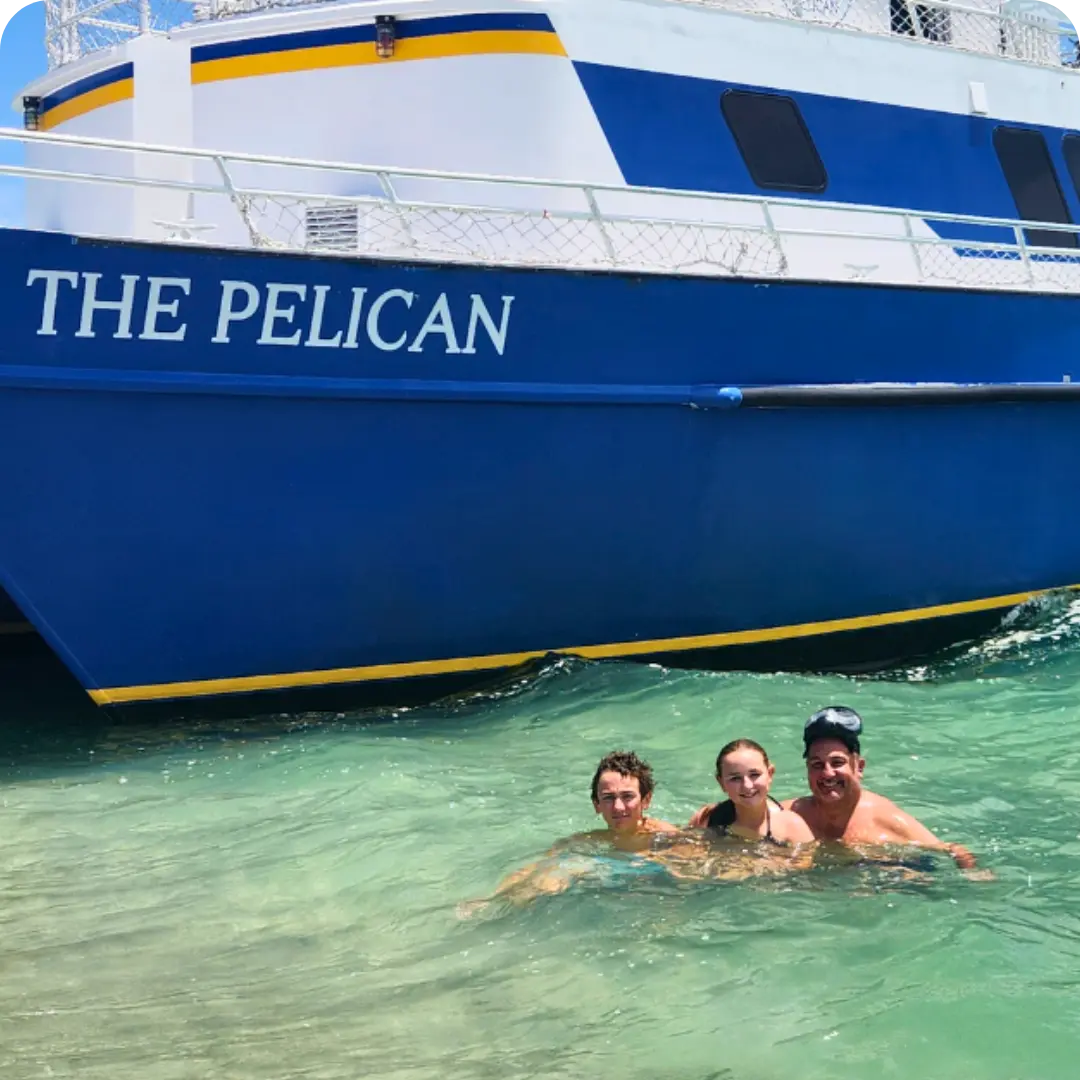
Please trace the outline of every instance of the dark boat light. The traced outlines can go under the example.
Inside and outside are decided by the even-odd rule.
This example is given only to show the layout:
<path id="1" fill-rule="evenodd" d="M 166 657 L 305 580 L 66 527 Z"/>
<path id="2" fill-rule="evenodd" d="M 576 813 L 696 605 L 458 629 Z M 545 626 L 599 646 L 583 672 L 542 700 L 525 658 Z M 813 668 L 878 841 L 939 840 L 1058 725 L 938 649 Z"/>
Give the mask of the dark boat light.
<path id="1" fill-rule="evenodd" d="M 380 15 L 375 18 L 376 44 L 376 55 L 382 58 L 392 57 L 394 53 L 396 36 L 396 26 L 394 16 L 386 15 Z"/>
<path id="2" fill-rule="evenodd" d="M 24 129 L 31 131 L 35 131 L 40 130 L 41 106 L 42 102 L 40 96 L 24 96 L 22 100 L 23 102 L 23 111 Z"/>

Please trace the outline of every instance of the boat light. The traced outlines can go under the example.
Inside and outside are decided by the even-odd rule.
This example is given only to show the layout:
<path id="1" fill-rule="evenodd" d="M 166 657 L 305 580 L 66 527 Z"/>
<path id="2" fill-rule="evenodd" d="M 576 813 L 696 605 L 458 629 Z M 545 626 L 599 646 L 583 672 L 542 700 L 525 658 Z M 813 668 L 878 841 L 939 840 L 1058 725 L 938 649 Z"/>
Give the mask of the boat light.
<path id="1" fill-rule="evenodd" d="M 395 16 L 381 15 L 376 17 L 375 23 L 376 39 L 376 54 L 382 58 L 388 58 L 393 56 L 395 48 L 396 32 Z"/>
<path id="2" fill-rule="evenodd" d="M 31 131 L 36 131 L 40 129 L 41 107 L 41 98 L 38 96 L 23 96 L 23 109 L 24 129 Z"/>

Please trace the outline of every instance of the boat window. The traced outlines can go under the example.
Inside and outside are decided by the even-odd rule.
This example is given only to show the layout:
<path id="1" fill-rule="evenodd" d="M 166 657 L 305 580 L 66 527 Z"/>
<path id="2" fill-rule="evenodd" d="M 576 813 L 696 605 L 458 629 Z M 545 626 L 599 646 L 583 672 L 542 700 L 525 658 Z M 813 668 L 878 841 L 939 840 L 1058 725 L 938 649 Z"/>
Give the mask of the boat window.
<path id="1" fill-rule="evenodd" d="M 820 192 L 825 190 L 827 182 L 826 172 L 797 104 L 790 98 L 778 95 L 728 89 L 721 97 L 722 111 L 753 181 L 758 187 L 795 191 Z"/>
<path id="2" fill-rule="evenodd" d="M 889 0 L 890 26 L 893 33 L 915 36 L 919 36 L 929 41 L 945 44 L 951 43 L 952 37 L 951 14 L 949 8 L 931 4 L 909 3 L 909 0 Z"/>
<path id="3" fill-rule="evenodd" d="M 1000 126 L 993 133 L 994 147 L 1015 203 L 1018 216 L 1024 220 L 1063 223 L 1070 223 L 1072 218 L 1064 199 L 1045 139 L 1041 132 L 1029 129 Z M 1028 228 L 1025 233 L 1028 244 L 1045 247 L 1078 247 L 1076 234 Z"/>
<path id="4" fill-rule="evenodd" d="M 1078 197 L 1080 199 L 1080 135 L 1068 134 L 1063 137 L 1062 146 L 1063 153 L 1070 176 Z"/>

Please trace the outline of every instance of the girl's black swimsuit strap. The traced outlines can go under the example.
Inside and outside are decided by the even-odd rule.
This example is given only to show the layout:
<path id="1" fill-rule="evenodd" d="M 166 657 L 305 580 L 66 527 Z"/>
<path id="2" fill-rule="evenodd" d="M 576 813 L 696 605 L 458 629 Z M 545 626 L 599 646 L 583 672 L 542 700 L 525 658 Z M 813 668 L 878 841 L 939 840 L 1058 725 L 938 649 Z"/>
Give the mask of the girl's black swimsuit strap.
<path id="1" fill-rule="evenodd" d="M 737 815 L 734 803 L 730 800 L 726 800 L 713 807 L 706 820 L 706 827 L 714 830 L 724 836 L 727 832 L 729 827 L 735 823 Z M 768 805 L 766 805 L 767 833 L 761 839 L 775 843 L 780 843 L 773 835 L 771 827 L 771 815 Z M 782 808 L 780 803 L 770 796 L 769 798 L 778 808 Z"/>

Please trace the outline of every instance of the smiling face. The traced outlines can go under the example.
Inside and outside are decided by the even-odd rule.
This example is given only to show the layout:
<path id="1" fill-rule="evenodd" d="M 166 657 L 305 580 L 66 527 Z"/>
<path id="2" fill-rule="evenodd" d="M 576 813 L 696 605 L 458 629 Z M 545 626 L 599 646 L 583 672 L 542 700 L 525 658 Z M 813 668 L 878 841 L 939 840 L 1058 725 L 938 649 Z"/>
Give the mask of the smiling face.
<path id="1" fill-rule="evenodd" d="M 641 795 L 639 778 L 633 776 L 623 775 L 615 771 L 605 771 L 600 774 L 596 786 L 596 796 L 593 801 L 596 812 L 601 815 L 609 828 L 616 831 L 633 831 L 640 827 L 651 800 L 651 793 L 645 796 Z"/>
<path id="2" fill-rule="evenodd" d="M 722 758 L 718 780 L 724 791 L 736 806 L 752 807 L 764 802 L 768 794 L 776 767 L 768 763 L 760 751 L 750 748 L 738 748 L 728 753 Z"/>
<path id="3" fill-rule="evenodd" d="M 857 802 L 861 792 L 861 779 L 865 763 L 863 758 L 850 750 L 840 739 L 822 738 L 812 742 L 807 755 L 807 779 L 813 798 L 825 806 Z"/>

